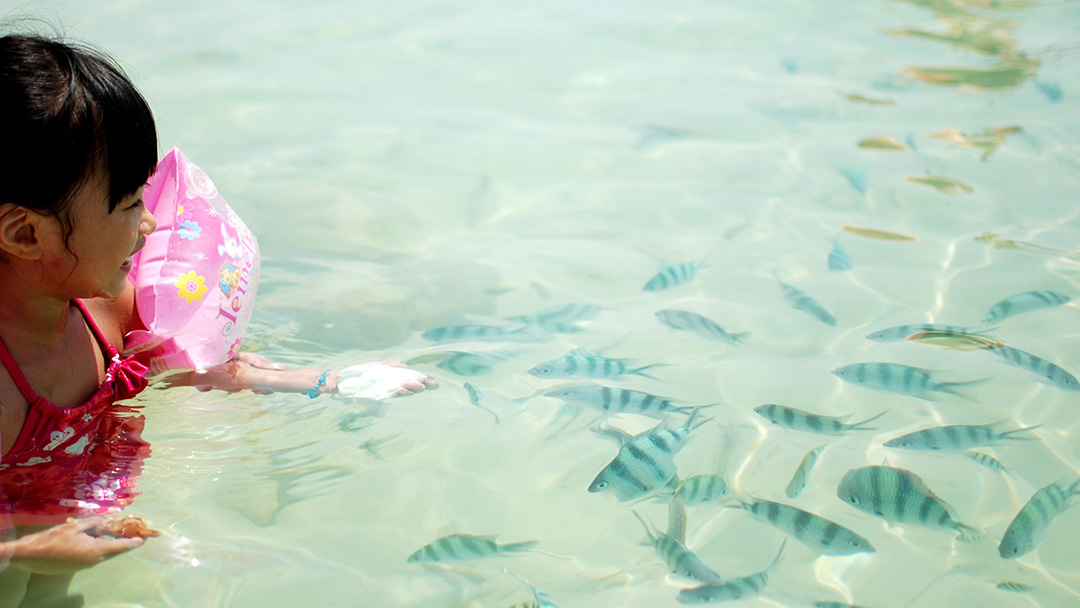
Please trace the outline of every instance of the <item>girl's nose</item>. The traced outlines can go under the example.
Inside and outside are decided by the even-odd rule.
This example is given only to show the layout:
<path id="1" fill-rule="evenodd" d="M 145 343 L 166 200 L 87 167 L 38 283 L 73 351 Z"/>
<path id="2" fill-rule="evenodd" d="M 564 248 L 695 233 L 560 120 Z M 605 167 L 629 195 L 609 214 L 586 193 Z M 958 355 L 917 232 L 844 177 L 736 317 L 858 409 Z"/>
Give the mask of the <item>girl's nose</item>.
<path id="1" fill-rule="evenodd" d="M 140 224 L 140 233 L 144 235 L 148 235 L 155 231 L 157 227 L 157 222 L 155 216 L 148 210 L 144 207 Z"/>

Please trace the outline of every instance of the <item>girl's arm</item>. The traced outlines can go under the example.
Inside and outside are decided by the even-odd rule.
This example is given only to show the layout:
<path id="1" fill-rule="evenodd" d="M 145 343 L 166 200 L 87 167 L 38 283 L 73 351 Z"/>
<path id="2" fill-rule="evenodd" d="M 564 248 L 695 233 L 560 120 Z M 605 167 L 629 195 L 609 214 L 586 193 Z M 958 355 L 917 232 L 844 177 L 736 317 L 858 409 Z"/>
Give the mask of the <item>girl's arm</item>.
<path id="1" fill-rule="evenodd" d="M 34 573 L 52 575 L 67 573 L 91 567 L 109 558 L 142 545 L 144 538 L 126 539 L 96 538 L 85 533 L 104 521 L 102 517 L 92 517 L 76 521 L 72 521 L 7 542 L 0 542 L 0 565 L 9 560 L 11 565 L 20 567 Z"/>

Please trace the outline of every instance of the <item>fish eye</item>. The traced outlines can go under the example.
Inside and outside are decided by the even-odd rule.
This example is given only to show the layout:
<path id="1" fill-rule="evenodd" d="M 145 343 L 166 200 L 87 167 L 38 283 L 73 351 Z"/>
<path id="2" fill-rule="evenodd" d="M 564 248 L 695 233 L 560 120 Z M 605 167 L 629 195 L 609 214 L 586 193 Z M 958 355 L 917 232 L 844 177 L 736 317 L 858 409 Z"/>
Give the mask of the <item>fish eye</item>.
<path id="1" fill-rule="evenodd" d="M 856 496 L 852 495 L 848 497 L 848 501 L 852 504 L 858 504 L 858 499 Z"/>
<path id="2" fill-rule="evenodd" d="M 609 484 L 605 481 L 601 481 L 596 484 L 597 489 L 603 489 Z"/>

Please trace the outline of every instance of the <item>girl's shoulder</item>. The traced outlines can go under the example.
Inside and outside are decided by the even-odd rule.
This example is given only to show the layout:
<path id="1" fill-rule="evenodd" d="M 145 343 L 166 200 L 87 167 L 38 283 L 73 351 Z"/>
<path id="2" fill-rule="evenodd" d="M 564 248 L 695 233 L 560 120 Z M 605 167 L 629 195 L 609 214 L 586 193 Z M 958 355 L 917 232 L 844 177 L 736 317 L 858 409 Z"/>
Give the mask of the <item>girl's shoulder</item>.
<path id="1" fill-rule="evenodd" d="M 119 350 L 123 351 L 123 338 L 130 331 L 144 328 L 136 310 L 134 296 L 135 292 L 133 284 L 128 281 L 122 294 L 115 299 L 98 297 L 81 300 L 83 305 L 107 341 Z"/>

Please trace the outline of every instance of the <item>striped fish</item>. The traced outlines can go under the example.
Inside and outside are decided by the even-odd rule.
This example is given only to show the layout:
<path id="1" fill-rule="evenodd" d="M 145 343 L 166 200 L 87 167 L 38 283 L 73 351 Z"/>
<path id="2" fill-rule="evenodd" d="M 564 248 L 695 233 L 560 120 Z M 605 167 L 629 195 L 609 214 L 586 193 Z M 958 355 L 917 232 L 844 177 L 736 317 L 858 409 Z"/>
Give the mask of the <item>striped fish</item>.
<path id="1" fill-rule="evenodd" d="M 1010 581 L 999 582 L 995 587 L 998 589 L 1014 593 L 1027 593 L 1033 590 L 1033 587 L 1022 583 Z"/>
<path id="2" fill-rule="evenodd" d="M 562 357 L 540 363 L 530 369 L 528 373 L 537 377 L 569 377 L 592 378 L 616 378 L 623 375 L 638 375 L 656 379 L 643 371 L 661 364 L 652 364 L 634 368 L 627 366 L 623 360 L 603 357 L 587 350 L 579 348 L 571 351 Z"/>
<path id="3" fill-rule="evenodd" d="M 1058 482 L 1052 483 L 1038 490 L 1020 510 L 1009 525 L 999 545 L 999 556 L 1008 559 L 1015 558 L 1034 550 L 1044 539 L 1052 519 L 1077 502 L 1072 499 L 1080 493 L 1080 480 L 1069 484 Z"/>
<path id="4" fill-rule="evenodd" d="M 789 505 L 749 497 L 745 500 L 739 499 L 744 509 L 763 521 L 773 526 L 823 555 L 840 556 L 861 553 L 872 553 L 876 550 L 868 540 L 847 528 L 817 515 Z"/>
<path id="5" fill-rule="evenodd" d="M 726 500 L 729 495 L 729 486 L 721 475 L 699 475 L 686 478 L 681 481 L 676 490 L 675 495 L 681 498 L 685 504 L 701 504 Z"/>
<path id="6" fill-rule="evenodd" d="M 458 375 L 472 377 L 470 376 L 484 375 L 493 372 L 493 359 L 485 356 L 472 353 L 462 352 L 456 352 L 437 364 L 437 367 L 444 369 Z"/>
<path id="7" fill-rule="evenodd" d="M 988 325 L 1021 314 L 1062 305 L 1070 301 L 1070 297 L 1054 291 L 1042 290 L 1025 292 L 1008 297 L 992 306 L 984 319 L 983 323 Z"/>
<path id="8" fill-rule="evenodd" d="M 573 333 L 583 330 L 576 324 L 580 321 L 589 320 L 604 309 L 600 306 L 577 304 L 569 304 L 558 306 L 550 307 L 532 315 L 506 317 L 506 320 L 534 325 L 553 333 Z"/>
<path id="9" fill-rule="evenodd" d="M 953 425 L 929 428 L 900 436 L 883 443 L 887 447 L 917 450 L 966 450 L 970 448 L 993 445 L 1008 440 L 1031 440 L 1037 438 L 1029 436 L 1018 436 L 1018 434 L 1037 429 L 1042 425 L 1031 426 L 1007 431 L 998 430 L 1005 421 L 1000 421 L 982 425 Z"/>
<path id="10" fill-rule="evenodd" d="M 961 538 L 970 539 L 980 535 L 979 531 L 957 520 L 951 507 L 930 490 L 922 479 L 913 472 L 896 467 L 872 465 L 851 470 L 843 476 L 836 493 L 840 499 L 860 510 L 881 517 L 890 523 L 914 523 L 933 528 L 952 529 L 960 533 Z"/>
<path id="11" fill-rule="evenodd" d="M 722 577 L 710 569 L 691 551 L 679 540 L 650 526 L 635 509 L 633 512 L 645 529 L 651 544 L 671 571 L 692 580 L 708 583 L 718 584 L 723 582 Z"/>
<path id="12" fill-rule="evenodd" d="M 812 449 L 805 455 L 797 468 L 785 490 L 786 495 L 790 498 L 797 498 L 805 487 L 809 474 L 821 452 L 827 446 L 823 444 Z"/>
<path id="13" fill-rule="evenodd" d="M 654 314 L 660 322 L 672 328 L 691 332 L 703 337 L 720 340 L 735 345 L 741 344 L 750 333 L 746 332 L 731 334 L 713 321 L 701 315 L 687 311 L 675 309 L 663 309 Z"/>
<path id="14" fill-rule="evenodd" d="M 513 553 L 526 551 L 536 546 L 538 541 L 529 541 L 500 545 L 495 542 L 496 535 L 479 536 L 466 534 L 452 534 L 436 540 L 413 553 L 407 560 L 408 563 L 414 563 L 475 560 L 484 558 L 503 553 Z"/>
<path id="15" fill-rule="evenodd" d="M 588 488 L 589 492 L 612 491 L 620 502 L 643 496 L 666 485 L 677 474 L 673 456 L 686 444 L 689 433 L 707 420 L 698 420 L 699 409 L 695 409 L 681 428 L 667 430 L 665 422 L 632 437 L 622 436 L 623 443 L 616 457 L 600 471 Z"/>
<path id="16" fill-rule="evenodd" d="M 558 386 L 542 391 L 540 395 L 559 399 L 575 405 L 580 405 L 611 413 L 630 413 L 644 415 L 656 418 L 662 418 L 672 412 L 691 414 L 693 407 L 674 405 L 670 400 L 647 392 L 630 389 L 613 388 L 596 384 L 579 383 Z"/>
<path id="17" fill-rule="evenodd" d="M 835 369 L 832 373 L 842 379 L 855 385 L 882 391 L 914 397 L 926 400 L 934 400 L 934 393 L 947 393 L 975 403 L 976 399 L 958 390 L 959 387 L 977 384 L 988 379 L 960 382 L 950 382 L 938 380 L 931 376 L 930 371 L 900 364 L 875 362 L 853 364 Z"/>
<path id="18" fill-rule="evenodd" d="M 434 342 L 470 341 L 535 340 L 535 336 L 525 333 L 526 327 L 518 327 L 510 330 L 505 327 L 473 324 L 437 327 L 424 332 L 422 338 Z"/>
<path id="19" fill-rule="evenodd" d="M 746 577 L 731 580 L 723 584 L 709 584 L 694 588 L 684 589 L 679 592 L 677 598 L 680 603 L 693 604 L 711 603 L 734 600 L 759 594 L 767 584 L 769 571 L 781 560 L 787 540 L 785 539 L 773 561 L 762 571 Z"/>
<path id="20" fill-rule="evenodd" d="M 1001 472 L 1007 472 L 1007 468 L 1000 461 L 993 457 L 984 453 L 975 451 L 965 452 L 965 455 L 980 465 L 993 470 Z"/>
<path id="21" fill-rule="evenodd" d="M 769 403 L 754 408 L 755 413 L 780 426 L 791 429 L 829 435 L 839 435 L 854 430 L 875 430 L 875 427 L 864 427 L 864 425 L 881 417 L 888 412 L 883 412 L 862 421 L 848 424 L 844 422 L 850 415 L 834 417 L 824 416 L 815 414 L 784 405 Z"/>
<path id="22" fill-rule="evenodd" d="M 687 515 L 684 503 L 678 493 L 676 492 L 669 501 L 668 510 L 668 528 L 666 534 L 684 544 L 686 540 Z"/>
<path id="23" fill-rule="evenodd" d="M 683 284 L 693 279 L 698 269 L 703 267 L 705 263 L 682 263 L 668 266 L 662 270 L 648 281 L 642 290 L 647 291 L 660 291 Z"/>
<path id="24" fill-rule="evenodd" d="M 841 272 L 849 270 L 853 267 L 853 263 L 852 259 L 848 253 L 838 242 L 834 242 L 834 244 L 828 255 L 828 270 L 836 272 Z"/>
<path id="25" fill-rule="evenodd" d="M 1004 345 L 998 348 L 986 351 L 998 356 L 1013 365 L 1042 377 L 1049 381 L 1052 385 L 1062 390 L 1075 391 L 1080 391 L 1080 383 L 1075 376 L 1064 369 L 1046 360 L 1022 350 Z"/>
<path id="26" fill-rule="evenodd" d="M 927 323 L 920 324 L 909 324 L 892 327 L 868 334 L 867 339 L 879 342 L 887 342 L 904 340 L 915 334 L 926 332 L 932 332 L 972 334 L 977 335 L 996 328 L 978 329 L 951 325 Z"/>
<path id="27" fill-rule="evenodd" d="M 804 292 L 787 284 L 780 282 L 779 284 L 783 293 L 783 297 L 790 305 L 796 309 L 807 313 L 828 325 L 835 326 L 837 322 L 836 318 L 818 302 Z"/>

